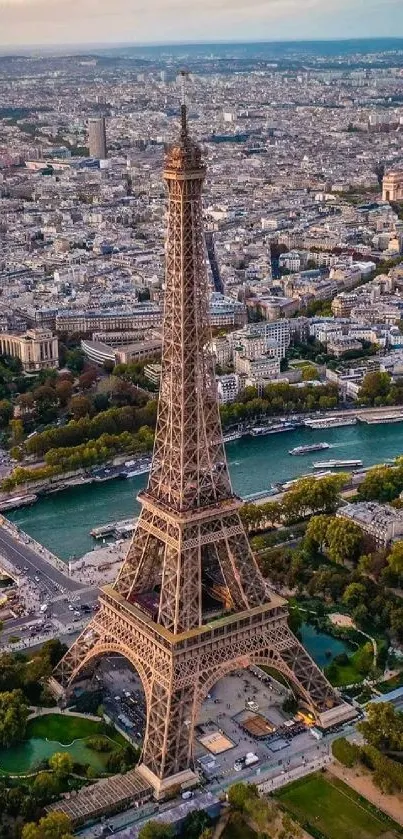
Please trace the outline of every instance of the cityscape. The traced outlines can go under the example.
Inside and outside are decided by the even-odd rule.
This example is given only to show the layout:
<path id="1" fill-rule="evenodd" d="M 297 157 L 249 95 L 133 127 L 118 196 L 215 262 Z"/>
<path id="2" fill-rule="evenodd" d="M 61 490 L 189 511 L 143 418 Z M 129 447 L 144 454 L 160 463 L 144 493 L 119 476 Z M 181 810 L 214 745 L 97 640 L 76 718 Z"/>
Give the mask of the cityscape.
<path id="1" fill-rule="evenodd" d="M 47 3 L 5 0 L 0 53 L 0 582 L 0 839 L 174 839 L 396 839 L 403 834 L 403 25 L 398 7 L 394 27 L 383 23 L 376 1 L 367 19 L 353 0 L 350 23 L 327 30 L 343 2 L 335 0 L 307 26 L 292 2 L 265 11 L 253 3 L 248 13 L 236 0 L 210 11 L 197 3 L 173 38 L 166 10 L 153 1 L 139 24 L 138 43 L 129 43 L 132 5 L 94 10 L 83 0 L 82 28 L 75 37 L 66 14 Z"/>

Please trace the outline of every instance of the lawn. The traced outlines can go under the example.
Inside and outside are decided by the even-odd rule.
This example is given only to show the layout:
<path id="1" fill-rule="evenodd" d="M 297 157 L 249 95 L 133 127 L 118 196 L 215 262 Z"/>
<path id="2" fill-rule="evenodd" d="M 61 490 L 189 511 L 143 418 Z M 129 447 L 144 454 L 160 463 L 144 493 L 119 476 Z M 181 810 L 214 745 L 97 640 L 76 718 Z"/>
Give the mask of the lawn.
<path id="1" fill-rule="evenodd" d="M 103 733 L 103 723 L 80 717 L 72 716 L 61 714 L 48 714 L 31 719 L 28 723 L 25 739 L 29 739 L 33 737 L 56 741 L 64 745 L 69 745 L 75 740 L 97 735 Z"/>
<path id="2" fill-rule="evenodd" d="M 281 790 L 277 795 L 279 801 L 309 832 L 310 826 L 327 839 L 370 839 L 380 837 L 391 839 L 403 835 L 403 829 L 342 782 L 319 773 L 309 776 L 289 785 Z"/>
<path id="3" fill-rule="evenodd" d="M 345 685 L 356 684 L 364 681 L 365 677 L 365 674 L 357 669 L 356 664 L 357 654 L 360 654 L 360 648 L 353 653 L 353 654 L 349 656 L 349 663 L 344 665 L 337 665 L 337 669 L 334 675 L 329 675 L 329 679 L 334 686 L 341 687 Z"/>

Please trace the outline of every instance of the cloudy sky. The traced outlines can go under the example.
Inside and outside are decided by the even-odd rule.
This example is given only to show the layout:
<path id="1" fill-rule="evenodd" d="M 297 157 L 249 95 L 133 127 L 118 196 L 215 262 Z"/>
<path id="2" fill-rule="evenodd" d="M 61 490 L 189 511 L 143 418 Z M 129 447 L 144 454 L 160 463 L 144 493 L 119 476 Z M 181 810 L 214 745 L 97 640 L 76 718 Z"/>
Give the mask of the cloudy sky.
<path id="1" fill-rule="evenodd" d="M 0 0 L 0 42 L 1 46 L 109 43 L 136 43 L 194 40 L 261 40 L 379 36 L 403 36 L 403 0 Z"/>

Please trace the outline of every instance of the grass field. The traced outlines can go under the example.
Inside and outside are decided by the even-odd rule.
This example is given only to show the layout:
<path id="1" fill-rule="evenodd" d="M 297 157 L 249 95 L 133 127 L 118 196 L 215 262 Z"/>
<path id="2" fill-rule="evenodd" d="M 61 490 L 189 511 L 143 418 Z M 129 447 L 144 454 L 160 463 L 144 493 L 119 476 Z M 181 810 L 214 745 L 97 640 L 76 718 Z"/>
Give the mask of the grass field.
<path id="1" fill-rule="evenodd" d="M 40 738 L 45 738 L 52 741 L 56 741 L 64 745 L 69 745 L 75 740 L 101 734 L 103 730 L 103 723 L 88 719 L 60 714 L 47 714 L 33 719 L 28 722 L 25 740 L 33 737 Z"/>
<path id="2" fill-rule="evenodd" d="M 327 839 L 376 839 L 380 837 L 391 839 L 403 835 L 403 829 L 342 782 L 318 773 L 309 776 L 287 786 L 277 794 L 278 801 L 309 831 L 309 827 L 316 828 L 317 834 L 321 833 Z"/>

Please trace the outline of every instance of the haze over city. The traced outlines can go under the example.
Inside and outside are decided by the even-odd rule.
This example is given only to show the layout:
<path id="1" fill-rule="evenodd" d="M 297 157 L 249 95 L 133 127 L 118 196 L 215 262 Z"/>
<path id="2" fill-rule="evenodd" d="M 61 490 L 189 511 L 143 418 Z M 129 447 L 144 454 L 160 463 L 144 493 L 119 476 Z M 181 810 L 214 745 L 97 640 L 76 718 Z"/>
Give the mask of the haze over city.
<path id="1" fill-rule="evenodd" d="M 7 46 L 66 45 L 104 43 L 127 43 L 216 40 L 257 39 L 275 40 L 380 37 L 403 35 L 403 5 L 400 0 L 292 0 L 196 0 L 116 0 L 112 3 L 107 0 L 72 0 L 68 4 L 56 0 L 0 0 L 0 45 Z"/>

